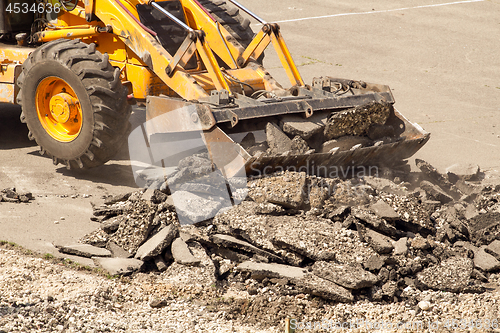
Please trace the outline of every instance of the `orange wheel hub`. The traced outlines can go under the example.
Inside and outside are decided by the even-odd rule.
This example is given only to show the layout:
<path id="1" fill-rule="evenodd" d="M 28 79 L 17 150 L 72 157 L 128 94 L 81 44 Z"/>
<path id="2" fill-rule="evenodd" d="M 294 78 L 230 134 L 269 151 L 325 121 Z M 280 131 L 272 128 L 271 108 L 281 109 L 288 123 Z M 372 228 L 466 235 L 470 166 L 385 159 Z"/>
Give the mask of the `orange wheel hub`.
<path id="1" fill-rule="evenodd" d="M 60 78 L 51 76 L 44 79 L 39 83 L 36 93 L 36 105 L 38 117 L 42 125 L 48 134 L 57 141 L 64 142 L 69 142 L 75 139 L 80 133 L 82 126 L 82 112 L 80 103 L 74 91 L 67 82 Z"/>

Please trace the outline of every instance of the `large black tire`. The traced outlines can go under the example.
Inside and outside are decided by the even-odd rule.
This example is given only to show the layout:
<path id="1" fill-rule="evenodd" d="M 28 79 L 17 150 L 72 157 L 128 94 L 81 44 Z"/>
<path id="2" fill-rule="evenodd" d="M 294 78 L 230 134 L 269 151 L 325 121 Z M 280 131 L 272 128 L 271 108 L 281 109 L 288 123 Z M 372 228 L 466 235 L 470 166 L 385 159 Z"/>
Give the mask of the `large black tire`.
<path id="1" fill-rule="evenodd" d="M 239 13 L 239 9 L 230 3 L 223 0 L 199 0 L 200 4 L 205 7 L 211 15 L 240 43 L 243 48 L 246 48 L 252 40 L 255 34 L 250 26 L 250 20 L 244 17 Z M 263 54 L 256 60 L 261 64 L 265 55 Z"/>
<path id="2" fill-rule="evenodd" d="M 132 108 L 127 102 L 127 91 L 120 81 L 120 70 L 111 66 L 107 55 L 96 51 L 95 44 L 89 45 L 78 40 L 59 39 L 45 44 L 36 49 L 23 64 L 23 69 L 17 82 L 20 89 L 17 101 L 22 107 L 21 121 L 27 124 L 29 131 L 29 138 L 36 141 L 40 148 L 40 153 L 52 157 L 54 164 L 63 163 L 69 169 L 92 168 L 103 164 L 112 158 L 126 140 L 130 126 L 128 120 Z M 48 97 L 42 99 L 59 83 L 59 95 L 69 96 L 65 92 L 72 90 L 72 103 L 59 105 L 71 105 L 71 112 L 67 112 L 72 118 L 64 123 L 59 123 L 52 118 L 53 104 L 46 108 Z M 74 126 L 76 130 L 67 135 L 56 126 Z M 74 111 L 74 105 L 79 105 L 78 111 Z M 56 82 L 51 87 L 50 81 Z M 53 94 L 58 94 L 55 88 Z"/>

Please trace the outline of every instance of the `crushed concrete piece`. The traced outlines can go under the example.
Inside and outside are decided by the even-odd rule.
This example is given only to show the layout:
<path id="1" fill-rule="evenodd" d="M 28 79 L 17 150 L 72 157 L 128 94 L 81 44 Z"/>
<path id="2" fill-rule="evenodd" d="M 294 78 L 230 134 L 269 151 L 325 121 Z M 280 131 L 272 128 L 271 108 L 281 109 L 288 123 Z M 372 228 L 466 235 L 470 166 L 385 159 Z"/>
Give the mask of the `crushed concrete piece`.
<path id="1" fill-rule="evenodd" d="M 365 176 L 363 179 L 366 184 L 370 186 L 374 189 L 379 192 L 385 192 L 397 195 L 403 196 L 408 195 L 408 191 L 400 186 L 391 181 L 387 179 L 373 176 Z"/>
<path id="2" fill-rule="evenodd" d="M 480 193 L 482 189 L 482 185 L 477 185 L 470 182 L 459 179 L 455 184 L 456 188 L 465 195 L 468 196 L 472 196 Z"/>
<path id="3" fill-rule="evenodd" d="M 413 249 L 420 250 L 426 250 L 430 248 L 430 244 L 429 243 L 425 238 L 420 237 L 416 237 L 410 240 L 410 245 Z"/>
<path id="4" fill-rule="evenodd" d="M 251 201 L 243 201 L 243 202 L 215 216 L 213 223 L 217 228 L 218 232 L 228 234 L 240 235 L 246 240 L 260 248 L 276 253 L 276 248 L 270 240 L 271 236 L 267 223 L 268 216 L 262 215 L 254 215 L 255 207 L 259 205 L 258 203 Z"/>
<path id="5" fill-rule="evenodd" d="M 149 304 L 151 308 L 162 308 L 168 305 L 168 304 L 167 300 L 156 298 L 149 303 Z"/>
<path id="6" fill-rule="evenodd" d="M 423 208 L 430 214 L 434 213 L 441 205 L 441 203 L 440 201 L 432 200 L 423 200 L 422 203 Z"/>
<path id="7" fill-rule="evenodd" d="M 293 172 L 287 172 L 282 176 L 272 176 L 250 181 L 248 185 L 248 196 L 258 203 L 266 202 L 265 201 L 283 206 L 289 208 L 298 208 L 303 204 L 306 193 L 305 192 L 306 178 L 304 174 Z"/>
<path id="8" fill-rule="evenodd" d="M 175 185 L 185 183 L 212 173 L 213 169 L 211 160 L 208 158 L 208 154 L 198 154 L 189 156 L 181 160 L 178 164 L 178 170 L 175 174 L 168 176 L 167 182 L 169 187 L 173 188 Z"/>
<path id="9" fill-rule="evenodd" d="M 486 251 L 486 246 L 482 246 L 477 250 L 479 251 L 474 252 L 474 261 L 475 267 L 476 267 L 484 271 L 489 272 L 498 271 L 500 268 L 500 262 L 492 255 L 487 252 Z"/>
<path id="10" fill-rule="evenodd" d="M 273 263 L 258 263 L 251 261 L 245 261 L 237 266 L 236 270 L 250 272 L 252 278 L 257 280 L 261 280 L 265 278 L 277 278 L 298 279 L 302 279 L 308 275 L 307 270 L 303 269 L 303 268 Z"/>
<path id="11" fill-rule="evenodd" d="M 193 287 L 198 286 L 204 286 L 209 287 L 216 283 L 217 279 L 216 274 L 217 270 L 212 260 L 201 245 L 196 242 L 189 242 L 188 247 L 193 256 L 201 260 L 200 264 L 193 266 L 184 265 L 174 262 L 162 273 L 162 280 L 166 283 L 171 283 L 179 286 L 179 284 Z"/>
<path id="12" fill-rule="evenodd" d="M 56 248 L 58 248 L 59 252 L 85 257 L 91 258 L 92 257 L 111 257 L 112 253 L 109 250 L 102 248 L 86 244 L 80 244 L 73 244 L 62 246 L 64 245 L 55 245 Z"/>
<path id="13" fill-rule="evenodd" d="M 394 226 L 387 222 L 386 220 L 382 219 L 366 210 L 359 208 L 352 208 L 351 211 L 352 215 L 356 217 L 359 221 L 364 223 L 375 229 L 380 232 L 387 235 L 399 237 L 401 235 L 401 231 L 397 230 Z"/>
<path id="14" fill-rule="evenodd" d="M 423 311 L 427 311 L 431 309 L 431 303 L 428 301 L 421 301 L 417 304 L 419 308 Z"/>
<path id="15" fill-rule="evenodd" d="M 296 136 L 292 139 L 291 148 L 293 154 L 305 154 L 308 150 L 309 152 L 310 148 L 305 140 L 299 136 Z"/>
<path id="16" fill-rule="evenodd" d="M 469 219 L 467 223 L 470 234 L 471 241 L 479 245 L 485 245 L 490 243 L 500 235 L 500 212 L 491 212 L 491 211 L 483 214 L 479 214 L 473 218 Z"/>
<path id="17" fill-rule="evenodd" d="M 142 198 L 142 200 L 144 200 L 149 203 L 158 204 L 166 200 L 168 196 L 164 193 L 158 190 L 158 189 L 149 188 L 143 193 Z"/>
<path id="18" fill-rule="evenodd" d="M 377 254 L 373 254 L 375 255 L 370 256 L 367 261 L 364 262 L 364 268 L 372 272 L 380 270 L 384 265 L 386 261 L 387 257 L 385 256 L 381 256 Z"/>
<path id="19" fill-rule="evenodd" d="M 298 253 L 314 260 L 333 260 L 335 257 L 333 250 L 334 244 L 332 236 L 335 230 L 330 221 L 322 218 L 308 216 L 307 218 L 295 216 L 269 216 L 267 220 L 269 230 L 272 231 L 272 242 L 277 246 L 285 248 Z"/>
<path id="20" fill-rule="evenodd" d="M 173 240 L 171 246 L 171 252 L 175 262 L 184 265 L 196 265 L 200 264 L 201 260 L 193 256 L 189 249 L 188 245 L 181 239 L 183 238 L 178 237 Z"/>
<path id="21" fill-rule="evenodd" d="M 108 237 L 118 245 L 130 253 L 134 253 L 138 248 L 148 237 L 150 232 L 154 227 L 154 217 L 156 213 L 156 209 L 151 209 L 151 206 L 139 198 L 131 204 L 131 207 L 127 209 L 127 215 L 122 215 L 125 217 L 120 224 L 118 230 Z M 142 197 L 142 192 L 135 192 L 140 194 Z"/>
<path id="22" fill-rule="evenodd" d="M 121 207 L 109 206 L 100 206 L 102 207 L 98 207 L 94 208 L 93 213 L 94 216 L 103 216 L 107 218 L 109 218 L 115 216 L 120 215 L 123 213 L 123 209 Z"/>
<path id="23" fill-rule="evenodd" d="M 226 259 L 220 259 L 222 260 L 218 260 L 218 275 L 219 277 L 224 275 L 228 273 L 229 272 L 233 271 L 233 270 L 236 266 L 236 264 L 232 263 L 230 260 Z"/>
<path id="24" fill-rule="evenodd" d="M 486 246 L 482 246 L 479 248 L 467 242 L 462 241 L 458 241 L 453 245 L 463 247 L 469 250 L 473 251 L 474 255 L 473 261 L 475 267 L 481 269 L 482 271 L 489 272 L 497 271 L 500 267 L 500 263 L 494 256 L 490 254 L 485 251 Z"/>
<path id="25" fill-rule="evenodd" d="M 254 156 L 258 153 L 262 153 L 266 152 L 269 147 L 266 141 L 259 143 L 247 149 L 247 151 L 250 155 Z"/>
<path id="26" fill-rule="evenodd" d="M 335 205 L 359 206 L 367 204 L 370 202 L 370 195 L 373 195 L 374 191 L 370 186 L 362 184 L 354 184 L 350 181 L 345 181 L 329 189 L 329 193 L 332 193 L 328 201 Z"/>
<path id="27" fill-rule="evenodd" d="M 266 131 L 267 142 L 269 147 L 273 154 L 280 154 L 292 150 L 292 141 L 286 134 L 282 132 L 280 128 L 273 123 L 267 123 L 265 133 Z"/>
<path id="28" fill-rule="evenodd" d="M 371 210 L 379 217 L 387 221 L 392 221 L 400 219 L 400 217 L 398 213 L 388 204 L 384 201 L 380 199 L 375 203 L 370 205 Z"/>
<path id="29" fill-rule="evenodd" d="M 113 217 L 109 219 L 102 222 L 100 228 L 104 231 L 109 234 L 111 234 L 118 230 L 118 229 L 120 225 L 126 218 L 122 215 L 114 217 Z"/>
<path id="30" fill-rule="evenodd" d="M 391 138 L 395 136 L 395 134 L 394 127 L 390 125 L 372 124 L 369 128 L 367 132 L 367 136 L 372 140 L 377 140 L 385 138 Z"/>
<path id="31" fill-rule="evenodd" d="M 311 117 L 307 118 L 297 115 L 287 115 L 282 118 L 280 125 L 283 129 L 284 132 L 293 136 L 299 136 L 304 139 L 308 139 L 314 135 L 320 133 L 323 129 L 326 123 L 327 119 L 327 113 L 314 113 Z"/>
<path id="32" fill-rule="evenodd" d="M 392 195 L 390 196 L 384 196 L 383 199 L 400 215 L 401 219 L 396 221 L 396 228 L 412 232 L 416 234 L 419 233 L 424 236 L 436 233 L 433 221 L 430 218 L 429 212 L 425 210 L 418 198 L 407 195 L 403 196 Z"/>
<path id="33" fill-rule="evenodd" d="M 330 263 L 332 262 L 316 261 L 313 266 L 313 273 L 322 278 L 330 281 L 349 289 L 359 289 L 374 286 L 378 281 L 377 276 L 365 270 L 359 266 L 351 265 L 341 265 Z"/>
<path id="34" fill-rule="evenodd" d="M 187 243 L 188 242 L 192 240 L 195 240 L 195 238 L 192 234 L 181 229 L 179 232 L 179 236 L 183 241 Z"/>
<path id="35" fill-rule="evenodd" d="M 486 252 L 494 256 L 497 260 L 500 259 L 500 240 L 496 239 L 488 245 L 485 249 Z"/>
<path id="36" fill-rule="evenodd" d="M 394 250 L 393 254 L 396 255 L 405 255 L 408 253 L 408 249 L 407 244 L 408 239 L 407 237 L 403 237 L 394 243 Z"/>
<path id="37" fill-rule="evenodd" d="M 100 228 L 98 228 L 80 239 L 79 242 L 83 244 L 87 244 L 98 247 L 104 248 L 109 240 L 110 236 Z"/>
<path id="38" fill-rule="evenodd" d="M 382 295 L 382 296 L 386 296 L 390 298 L 393 298 L 395 294 L 398 289 L 397 283 L 394 281 L 387 281 L 387 282 L 383 284 L 381 289 Z"/>
<path id="39" fill-rule="evenodd" d="M 200 229 L 193 225 L 185 225 L 180 227 L 180 232 L 179 236 L 187 243 L 192 241 L 196 241 L 202 244 L 207 244 L 211 243 L 211 242 L 207 234 Z"/>
<path id="40" fill-rule="evenodd" d="M 459 180 L 470 181 L 479 181 L 481 178 L 481 171 L 479 166 L 474 164 L 456 164 L 447 168 L 446 171 L 448 178 L 451 183 L 455 183 Z"/>
<path id="41" fill-rule="evenodd" d="M 390 238 L 375 231 L 366 227 L 360 223 L 356 223 L 356 227 L 361 239 L 367 242 L 377 253 L 382 254 L 386 254 L 391 253 L 394 248 Z"/>
<path id="42" fill-rule="evenodd" d="M 301 279 L 293 279 L 291 282 L 295 284 L 298 289 L 310 294 L 316 296 L 336 302 L 349 303 L 354 301 L 354 298 L 350 291 L 339 285 L 330 281 L 323 279 L 313 274 L 308 274 L 305 278 Z"/>
<path id="43" fill-rule="evenodd" d="M 263 202 L 265 203 L 259 203 L 255 208 L 255 212 L 256 214 L 269 215 L 276 215 L 285 212 L 285 210 L 282 206 L 267 202 Z"/>
<path id="44" fill-rule="evenodd" d="M 227 196 L 227 188 L 224 186 L 223 188 L 219 187 L 215 187 L 208 184 L 198 183 L 186 183 L 184 184 L 183 184 L 179 187 L 179 191 L 183 191 L 193 193 L 198 193 L 207 194 L 213 196 L 217 196 L 222 197 Z"/>
<path id="45" fill-rule="evenodd" d="M 231 261 L 232 262 L 240 263 L 246 261 L 250 259 L 251 258 L 247 256 L 231 250 L 224 247 L 215 247 L 213 248 L 212 249 L 213 253 L 223 258 Z"/>
<path id="46" fill-rule="evenodd" d="M 449 202 L 453 201 L 453 198 L 443 191 L 439 186 L 425 180 L 420 183 L 420 186 L 432 200 L 436 200 L 441 202 L 443 204 L 449 203 Z"/>
<path id="47" fill-rule="evenodd" d="M 109 241 L 106 246 L 106 248 L 110 251 L 111 251 L 113 257 L 118 258 L 128 258 L 132 257 L 132 254 L 122 248 L 112 241 Z"/>
<path id="48" fill-rule="evenodd" d="M 236 267 L 236 270 L 250 272 L 252 278 L 260 280 L 266 278 L 285 278 L 307 293 L 324 298 L 340 302 L 353 302 L 353 295 L 346 289 L 334 283 L 314 275 L 301 268 L 297 267 L 278 264 L 258 263 L 250 261 L 247 261 L 240 264 Z"/>
<path id="49" fill-rule="evenodd" d="M 108 272 L 111 276 L 120 275 L 127 275 L 132 273 L 141 269 L 144 263 L 142 260 L 135 259 L 115 258 L 93 257 L 94 262 Z"/>
<path id="50" fill-rule="evenodd" d="M 337 221 L 341 221 L 348 217 L 350 213 L 351 210 L 349 206 L 341 205 L 337 207 L 333 207 L 333 209 L 328 209 L 326 217 L 332 220 Z"/>
<path id="51" fill-rule="evenodd" d="M 221 200 L 211 200 L 196 194 L 184 191 L 177 191 L 171 195 L 174 201 L 177 214 L 182 224 L 189 224 L 203 221 L 215 216 L 216 214 L 222 207 L 231 205 L 230 200 L 224 200 L 222 203 Z"/>
<path id="52" fill-rule="evenodd" d="M 147 202 L 152 202 L 155 193 L 155 189 L 151 188 L 148 188 L 143 194 L 141 199 L 146 201 Z"/>
<path id="53" fill-rule="evenodd" d="M 385 124 L 392 110 L 392 104 L 372 102 L 368 104 L 343 111 L 332 113 L 327 122 L 324 132 L 325 138 L 329 140 L 347 135 L 352 135 L 359 136 L 364 135 L 372 124 Z"/>
<path id="54" fill-rule="evenodd" d="M 473 264 L 472 260 L 466 257 L 452 257 L 443 261 L 438 265 L 428 267 L 417 274 L 417 279 L 420 284 L 427 288 L 438 290 L 453 292 L 460 292 L 468 285 L 473 269 Z"/>
<path id="55" fill-rule="evenodd" d="M 281 254 L 280 249 L 316 260 L 330 260 L 334 257 L 340 263 L 349 263 L 358 261 L 363 261 L 373 254 L 373 250 L 359 239 L 358 233 L 335 226 L 330 220 L 311 215 L 301 216 L 268 216 L 254 214 L 255 208 L 258 204 L 250 201 L 245 201 L 223 213 L 216 216 L 212 222 L 219 233 L 236 235 L 254 245 L 269 252 L 278 254 L 291 263 L 285 254 Z M 292 257 L 290 259 L 300 263 L 301 259 Z"/>
<path id="56" fill-rule="evenodd" d="M 344 136 L 337 139 L 330 140 L 323 143 L 321 147 L 321 153 L 327 153 L 338 147 L 338 151 L 346 151 L 357 145 L 361 144 L 362 147 L 366 146 L 372 143 L 372 141 L 366 137 L 356 136 Z"/>
<path id="57" fill-rule="evenodd" d="M 146 260 L 157 256 L 163 252 L 163 250 L 169 246 L 173 240 L 178 234 L 178 228 L 173 224 L 167 226 L 162 229 L 156 234 L 150 238 L 143 244 L 138 248 L 135 257 L 137 259 Z"/>
<path id="58" fill-rule="evenodd" d="M 164 259 L 163 256 L 159 255 L 154 258 L 154 262 L 158 270 L 158 271 L 162 272 L 166 270 L 168 267 L 168 265 Z"/>
<path id="59" fill-rule="evenodd" d="M 464 217 L 468 220 L 472 219 L 478 216 L 479 215 L 479 211 L 476 208 L 474 204 L 468 204 L 464 212 Z"/>
<path id="60" fill-rule="evenodd" d="M 318 186 L 316 182 L 311 182 L 311 184 L 309 188 L 309 203 L 311 207 L 312 208 L 316 208 L 320 209 L 324 207 L 324 203 L 327 198 L 329 194 L 328 192 L 329 192 L 327 188 L 322 187 Z"/>
<path id="61" fill-rule="evenodd" d="M 210 237 L 214 243 L 225 247 L 238 249 L 247 252 L 254 253 L 274 261 L 279 262 L 284 261 L 280 257 L 266 251 L 260 249 L 247 242 L 238 239 L 232 236 L 220 234 L 216 234 Z"/>
<path id="62" fill-rule="evenodd" d="M 415 159 L 416 166 L 424 173 L 427 178 L 431 180 L 441 189 L 452 197 L 452 199 L 457 200 L 463 195 L 453 184 L 448 181 L 447 177 L 438 172 L 436 168 L 435 168 L 427 162 L 420 159 Z M 440 200 L 439 201 L 446 203 Z"/>
<path id="63" fill-rule="evenodd" d="M 112 205 L 119 202 L 126 202 L 132 193 L 130 191 L 129 193 L 121 194 L 114 196 L 108 199 L 103 203 L 106 205 Z"/>

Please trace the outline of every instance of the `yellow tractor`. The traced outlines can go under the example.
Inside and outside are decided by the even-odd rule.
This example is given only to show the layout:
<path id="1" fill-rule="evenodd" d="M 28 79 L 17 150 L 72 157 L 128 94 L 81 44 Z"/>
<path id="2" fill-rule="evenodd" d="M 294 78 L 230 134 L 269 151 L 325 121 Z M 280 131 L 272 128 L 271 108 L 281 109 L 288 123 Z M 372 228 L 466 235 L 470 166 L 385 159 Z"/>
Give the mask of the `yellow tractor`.
<path id="1" fill-rule="evenodd" d="M 16 103 L 22 106 L 21 121 L 27 123 L 30 139 L 36 140 L 41 152 L 70 169 L 89 168 L 101 165 L 111 158 L 130 133 L 128 120 L 133 103 L 145 104 L 148 122 L 182 108 L 189 110 L 187 115 L 171 117 L 166 124 L 159 121 L 150 126 L 147 135 L 165 132 L 189 132 L 193 125 L 199 130 L 212 158 L 218 153 L 220 164 L 230 165 L 235 158 L 242 160 L 247 172 L 265 169 L 270 172 L 284 166 L 326 166 L 392 164 L 412 156 L 429 138 L 429 134 L 410 122 L 392 107 L 394 99 L 388 86 L 330 77 L 315 78 L 310 86 L 305 84 L 286 46 L 278 24 L 267 22 L 234 0 L 24 0 L 0 0 L 0 10 L 5 14 L 0 19 L 0 102 Z M 325 145 L 325 141 L 334 141 L 339 135 L 326 135 L 326 128 L 348 121 L 362 122 L 373 118 L 370 109 L 373 105 L 388 108 L 389 112 L 378 125 L 392 128 L 391 135 L 347 147 L 335 147 L 335 142 Z M 307 149 L 276 152 L 269 145 L 258 152 L 250 152 L 250 146 L 260 144 L 253 137 L 249 145 L 249 132 L 268 132 L 270 123 L 292 140 L 297 136 L 308 144 Z M 262 65 L 264 51 L 269 45 L 273 46 L 290 81 L 290 88 L 283 88 Z M 210 148 L 210 143 L 232 143 L 238 148 L 222 152 Z M 308 122 L 322 129 L 302 132 L 295 130 Z M 241 14 L 259 22 L 261 28 L 255 35 L 250 26 L 250 20 Z M 347 136 L 362 136 L 366 134 L 346 131 Z M 353 114 L 357 112 L 364 119 L 357 119 Z M 332 115 L 343 115 L 332 120 Z"/>

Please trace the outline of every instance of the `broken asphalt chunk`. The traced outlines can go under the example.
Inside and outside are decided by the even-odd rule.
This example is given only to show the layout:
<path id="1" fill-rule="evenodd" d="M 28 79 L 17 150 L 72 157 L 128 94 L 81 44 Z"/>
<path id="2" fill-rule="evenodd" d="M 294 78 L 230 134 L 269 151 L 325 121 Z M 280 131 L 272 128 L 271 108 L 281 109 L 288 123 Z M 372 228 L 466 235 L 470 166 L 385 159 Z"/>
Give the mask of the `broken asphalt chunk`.
<path id="1" fill-rule="evenodd" d="M 371 229 L 366 227 L 361 223 L 357 222 L 356 227 L 361 239 L 367 242 L 377 253 L 382 254 L 386 254 L 391 253 L 394 248 L 391 239 L 388 237 Z"/>
<path id="2" fill-rule="evenodd" d="M 234 237 L 229 235 L 220 234 L 216 234 L 211 236 L 211 240 L 216 244 L 229 248 L 233 248 L 252 253 L 257 254 L 276 262 L 282 262 L 283 260 L 278 256 L 267 251 L 262 250 L 247 242 L 238 239 Z"/>
<path id="3" fill-rule="evenodd" d="M 431 198 L 432 200 L 436 200 L 444 204 L 448 203 L 453 201 L 453 198 L 442 190 L 439 186 L 425 180 L 420 183 L 420 188 L 424 190 L 430 199 Z"/>
<path id="4" fill-rule="evenodd" d="M 196 265 L 200 264 L 201 260 L 193 256 L 186 242 L 184 242 L 179 236 L 172 241 L 171 248 L 171 252 L 174 259 L 177 263 L 184 265 Z"/>
<path id="5" fill-rule="evenodd" d="M 82 244 L 76 243 L 78 244 L 62 245 L 54 245 L 58 250 L 63 253 L 76 255 L 79 256 L 91 258 L 92 257 L 111 257 L 112 253 L 109 250 L 87 244 Z"/>
<path id="6" fill-rule="evenodd" d="M 298 267 L 284 265 L 280 264 L 258 263 L 250 261 L 247 261 L 240 264 L 236 267 L 237 270 L 249 272 L 254 279 L 261 280 L 265 278 L 286 278 L 299 289 L 307 293 L 327 299 L 339 302 L 352 302 L 354 298 L 348 290 L 330 281 L 321 278 Z"/>
<path id="7" fill-rule="evenodd" d="M 141 269 L 144 263 L 142 260 L 135 259 L 131 258 L 130 259 L 124 258 L 112 258 L 96 257 L 92 257 L 92 258 L 96 264 L 108 272 L 111 276 L 120 275 L 128 275 L 132 273 Z"/>
<path id="8" fill-rule="evenodd" d="M 143 244 L 138 248 L 135 257 L 137 259 L 146 260 L 154 257 L 160 254 L 170 245 L 173 240 L 178 234 L 178 228 L 172 224 L 167 226 L 162 229 L 156 234 L 150 238 Z"/>
<path id="9" fill-rule="evenodd" d="M 313 266 L 313 273 L 322 278 L 333 282 L 348 289 L 359 289 L 374 286 L 378 281 L 377 276 L 365 270 L 359 266 L 351 265 L 343 265 L 331 263 L 332 262 L 316 261 Z"/>
<path id="10" fill-rule="evenodd" d="M 423 286 L 432 289 L 453 292 L 461 292 L 468 285 L 473 269 L 473 263 L 471 259 L 464 257 L 452 257 L 443 261 L 439 264 L 426 268 L 417 275 L 418 282 L 422 284 Z"/>
<path id="11" fill-rule="evenodd" d="M 416 166 L 419 168 L 426 177 L 428 179 L 435 183 L 438 186 L 445 192 L 455 200 L 459 200 L 462 194 L 453 184 L 448 181 L 447 177 L 438 172 L 436 168 L 435 168 L 427 162 L 423 160 L 419 159 L 415 159 Z M 444 203 L 446 203 L 438 199 L 436 199 Z"/>

